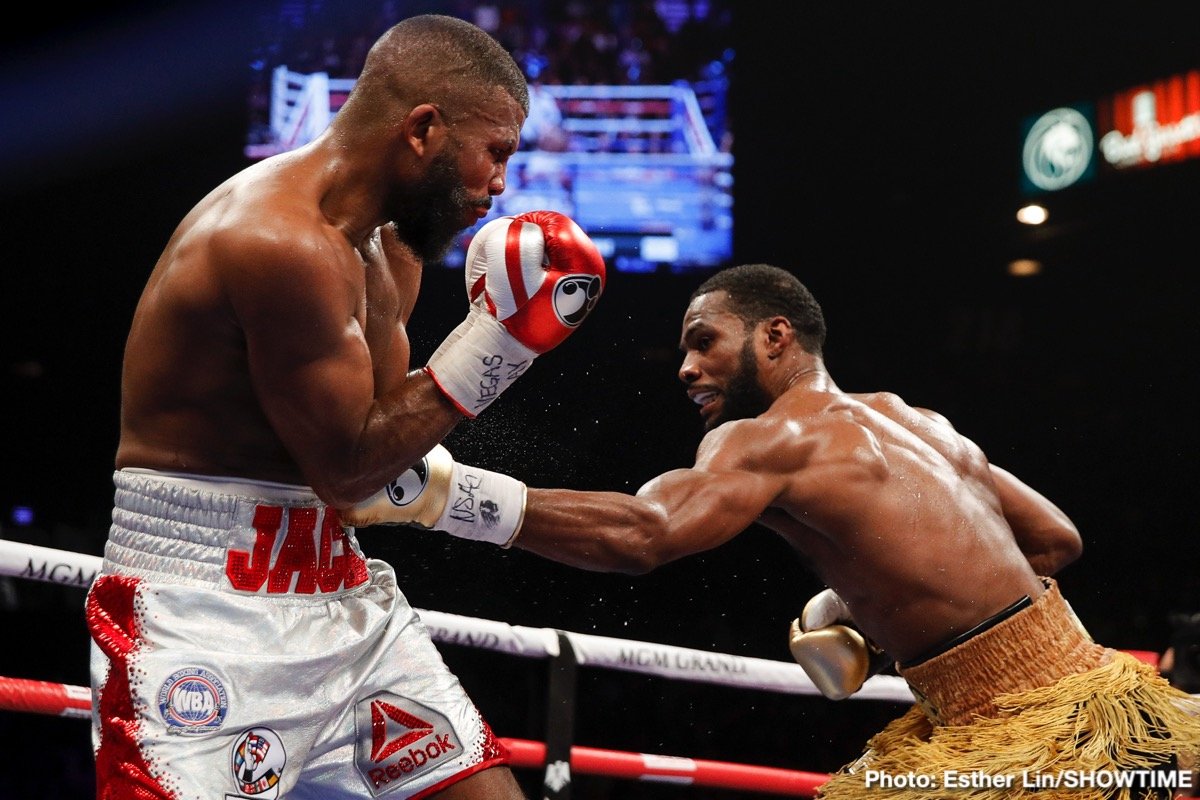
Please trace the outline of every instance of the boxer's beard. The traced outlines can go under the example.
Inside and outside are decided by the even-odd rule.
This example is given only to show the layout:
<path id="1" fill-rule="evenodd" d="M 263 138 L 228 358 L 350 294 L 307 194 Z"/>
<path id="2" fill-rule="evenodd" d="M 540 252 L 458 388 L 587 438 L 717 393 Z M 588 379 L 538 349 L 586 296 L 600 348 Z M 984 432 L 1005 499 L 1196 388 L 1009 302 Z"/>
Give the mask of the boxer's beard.
<path id="1" fill-rule="evenodd" d="M 724 402 L 721 412 L 709 420 L 707 427 L 710 430 L 727 421 L 755 417 L 764 412 L 770 407 L 771 401 L 760 385 L 756 358 L 752 337 L 746 336 L 740 353 L 738 370 L 733 374 L 724 390 Z"/>
<path id="2" fill-rule="evenodd" d="M 451 153 L 451 148 L 447 148 L 434 158 L 427 173 L 416 184 L 394 198 L 390 213 L 399 237 L 411 247 L 426 263 L 439 262 L 443 259 L 458 233 L 468 227 L 464 222 L 466 209 L 474 206 L 491 208 L 491 197 L 473 201 L 469 197 L 460 172 Z"/>

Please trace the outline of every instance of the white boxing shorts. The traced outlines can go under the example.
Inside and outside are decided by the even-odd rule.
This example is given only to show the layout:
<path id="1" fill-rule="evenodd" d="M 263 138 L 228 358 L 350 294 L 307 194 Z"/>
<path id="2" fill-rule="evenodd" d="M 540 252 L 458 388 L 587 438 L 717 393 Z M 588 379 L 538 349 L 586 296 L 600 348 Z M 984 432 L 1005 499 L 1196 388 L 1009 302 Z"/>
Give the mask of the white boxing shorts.
<path id="1" fill-rule="evenodd" d="M 307 488 L 278 484 L 211 479 L 124 469 L 115 473 L 115 505 L 101 573 L 88 592 L 85 611 L 92 640 L 93 735 L 99 799 L 268 800 L 275 798 L 423 798 L 487 767 L 507 763 L 507 754 L 440 655 L 426 629 L 397 587 L 393 569 L 384 561 L 364 559 L 352 531 Z"/>

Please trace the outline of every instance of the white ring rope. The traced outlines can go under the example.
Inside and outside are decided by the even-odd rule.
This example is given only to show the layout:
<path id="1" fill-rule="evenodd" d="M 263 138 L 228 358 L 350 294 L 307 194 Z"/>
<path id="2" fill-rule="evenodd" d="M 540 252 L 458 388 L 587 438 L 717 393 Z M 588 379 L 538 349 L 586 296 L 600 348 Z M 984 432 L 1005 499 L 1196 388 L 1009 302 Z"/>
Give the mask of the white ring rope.
<path id="1" fill-rule="evenodd" d="M 662 782 L 792 796 L 811 797 L 828 778 L 827 774 L 763 766 L 577 746 L 571 745 L 569 752 L 569 772 L 652 782 Z M 89 688 L 18 678 L 0 677 L 0 710 L 24 712 L 90 720 L 92 711 L 91 694 Z M 561 761 L 547 766 L 547 743 L 500 736 L 500 741 L 509 751 L 510 765 L 514 768 L 547 768 L 562 774 L 565 766 Z"/>
<path id="2" fill-rule="evenodd" d="M 730 686 L 796 694 L 820 694 L 797 664 L 543 628 L 532 628 L 417 608 L 434 641 L 484 649 L 526 657 L 557 657 L 565 640 L 576 664 Z M 548 764 L 548 744 L 520 739 L 501 739 L 510 750 L 513 767 L 546 768 L 548 778 L 563 771 L 655 782 L 664 782 L 812 798 L 829 776 L 779 768 L 571 746 L 566 760 Z M 0 575 L 88 588 L 103 566 L 99 557 L 0 539 Z M 92 709 L 90 688 L 0 676 L 0 709 L 90 719 Z M 902 678 L 875 675 L 853 698 L 911 703 L 913 698 Z M 1155 654 L 1127 651 L 1145 657 Z"/>
<path id="3" fill-rule="evenodd" d="M 460 645 L 526 657 L 555 657 L 559 651 L 558 633 L 562 633 L 572 645 L 579 665 L 645 674 L 664 678 L 799 695 L 821 694 L 798 664 L 680 647 L 664 644 L 614 638 L 546 628 L 535 628 L 429 610 L 416 609 L 435 642 Z M 102 561 L 101 557 L 0 539 L 0 575 L 88 588 L 99 572 Z M 871 677 L 852 698 L 912 703 L 914 697 L 903 678 L 883 675 Z"/>

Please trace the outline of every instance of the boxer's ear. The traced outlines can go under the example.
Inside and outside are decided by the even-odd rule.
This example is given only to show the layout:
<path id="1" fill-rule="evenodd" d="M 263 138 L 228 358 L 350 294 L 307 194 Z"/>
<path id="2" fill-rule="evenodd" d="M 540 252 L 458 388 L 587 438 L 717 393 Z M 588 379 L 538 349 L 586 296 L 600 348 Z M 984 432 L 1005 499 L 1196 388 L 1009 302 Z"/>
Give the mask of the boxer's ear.
<path id="1" fill-rule="evenodd" d="M 783 316 L 775 316 L 763 323 L 766 340 L 766 349 L 768 358 L 776 358 L 784 352 L 791 343 L 795 341 L 795 332 L 789 320 Z"/>
<path id="2" fill-rule="evenodd" d="M 416 106 L 405 116 L 401 123 L 405 140 L 417 155 L 422 158 L 438 153 L 446 140 L 447 127 L 440 108 L 436 104 L 424 103 Z"/>

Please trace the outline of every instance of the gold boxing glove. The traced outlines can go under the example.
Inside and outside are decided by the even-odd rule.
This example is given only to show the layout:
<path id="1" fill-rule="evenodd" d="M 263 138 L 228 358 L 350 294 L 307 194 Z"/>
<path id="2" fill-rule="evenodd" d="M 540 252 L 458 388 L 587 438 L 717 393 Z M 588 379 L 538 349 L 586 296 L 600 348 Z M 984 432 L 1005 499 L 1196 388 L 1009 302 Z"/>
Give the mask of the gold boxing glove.
<path id="1" fill-rule="evenodd" d="M 853 619 L 844 601 L 831 589 L 826 589 L 812 598 L 806 605 L 800 617 L 792 622 L 789 635 L 790 652 L 820 692 L 829 699 L 838 700 L 848 697 L 860 689 L 868 677 L 884 669 L 890 661 L 884 653 L 851 625 Z"/>

